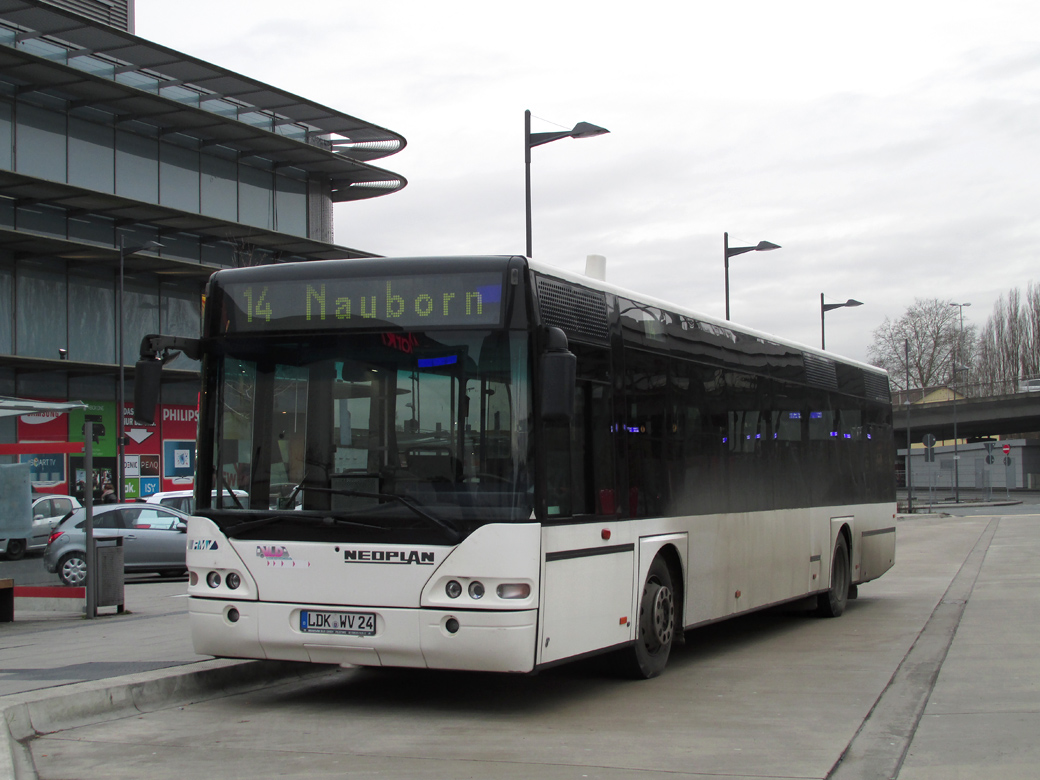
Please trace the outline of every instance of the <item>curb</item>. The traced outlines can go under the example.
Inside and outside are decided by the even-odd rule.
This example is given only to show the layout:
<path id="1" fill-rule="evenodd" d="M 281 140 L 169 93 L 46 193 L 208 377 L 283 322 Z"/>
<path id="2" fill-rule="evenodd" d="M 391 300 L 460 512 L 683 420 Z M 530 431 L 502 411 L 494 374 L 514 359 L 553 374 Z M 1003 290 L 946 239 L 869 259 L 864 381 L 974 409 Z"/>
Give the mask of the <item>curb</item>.
<path id="1" fill-rule="evenodd" d="M 298 662 L 223 660 L 218 659 L 103 680 L 79 683 L 5 697 L 0 706 L 3 727 L 0 733 L 0 780 L 34 780 L 37 776 L 28 745 L 34 738 L 66 729 L 244 692 L 276 683 L 336 673 L 341 667 Z"/>

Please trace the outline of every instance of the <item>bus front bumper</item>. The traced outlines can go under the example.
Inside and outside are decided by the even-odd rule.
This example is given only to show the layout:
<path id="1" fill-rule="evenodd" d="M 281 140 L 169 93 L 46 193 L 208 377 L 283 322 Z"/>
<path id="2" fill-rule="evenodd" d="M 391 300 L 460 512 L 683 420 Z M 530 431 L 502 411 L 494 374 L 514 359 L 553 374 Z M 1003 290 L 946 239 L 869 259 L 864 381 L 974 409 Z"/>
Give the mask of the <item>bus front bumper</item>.
<path id="1" fill-rule="evenodd" d="M 206 655 L 347 665 L 407 667 L 524 673 L 533 670 L 536 643 L 537 610 L 509 611 L 468 611 L 450 612 L 438 609 L 418 609 L 320 606 L 212 599 L 189 597 L 189 616 L 195 652 Z M 316 633 L 301 631 L 301 610 L 356 614 L 375 613 L 375 635 L 363 636 L 335 633 Z"/>

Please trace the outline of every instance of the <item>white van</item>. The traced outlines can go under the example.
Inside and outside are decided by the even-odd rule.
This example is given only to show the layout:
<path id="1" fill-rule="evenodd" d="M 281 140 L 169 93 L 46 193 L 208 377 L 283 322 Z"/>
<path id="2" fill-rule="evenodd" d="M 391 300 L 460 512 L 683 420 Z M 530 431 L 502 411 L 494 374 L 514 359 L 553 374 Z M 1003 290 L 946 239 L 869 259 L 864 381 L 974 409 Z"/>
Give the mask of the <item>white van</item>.
<path id="1" fill-rule="evenodd" d="M 195 506 L 193 490 L 174 491 L 158 492 L 150 495 L 142 500 L 146 503 L 160 504 L 188 514 L 193 514 Z M 235 489 L 234 498 L 225 491 L 222 492 L 222 506 L 227 507 L 235 507 L 248 508 L 248 495 L 246 491 Z M 214 490 L 211 495 L 215 499 L 217 494 Z"/>

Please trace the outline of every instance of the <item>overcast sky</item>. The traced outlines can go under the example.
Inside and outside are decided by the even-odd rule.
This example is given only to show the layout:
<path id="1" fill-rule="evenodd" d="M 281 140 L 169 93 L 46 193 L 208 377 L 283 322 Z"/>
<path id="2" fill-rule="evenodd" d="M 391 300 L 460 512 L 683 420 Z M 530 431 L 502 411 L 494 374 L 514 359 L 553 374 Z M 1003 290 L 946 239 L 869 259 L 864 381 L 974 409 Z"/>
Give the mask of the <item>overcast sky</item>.
<path id="1" fill-rule="evenodd" d="M 1040 3 L 1030 0 L 843 3 L 755 0 L 619 3 L 530 0 L 513 4 L 443 0 L 287 2 L 278 0 L 136 0 L 136 34 L 398 132 L 409 140 L 405 150 L 376 164 L 405 176 L 410 184 L 398 194 L 336 206 L 336 243 L 385 255 L 524 254 L 523 112 L 532 110 L 534 132 L 569 129 L 580 120 L 607 127 L 611 134 L 584 140 L 565 139 L 532 150 L 533 254 L 538 260 L 582 272 L 587 253 L 606 255 L 609 281 L 719 317 L 724 316 L 723 232 L 734 247 L 770 240 L 783 249 L 731 258 L 731 308 L 734 321 L 819 347 L 821 292 L 829 303 L 855 298 L 866 305 L 827 313 L 827 347 L 860 360 L 885 316 L 896 320 L 918 296 L 973 303 L 964 320 L 983 326 L 999 294 L 1040 279 Z"/>

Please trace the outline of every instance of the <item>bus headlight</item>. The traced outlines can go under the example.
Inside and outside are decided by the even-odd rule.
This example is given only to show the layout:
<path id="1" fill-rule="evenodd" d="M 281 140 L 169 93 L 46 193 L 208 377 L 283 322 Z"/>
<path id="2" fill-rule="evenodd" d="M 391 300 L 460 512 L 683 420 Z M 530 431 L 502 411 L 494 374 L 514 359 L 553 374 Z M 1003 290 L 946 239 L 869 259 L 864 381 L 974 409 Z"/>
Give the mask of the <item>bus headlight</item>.
<path id="1" fill-rule="evenodd" d="M 241 578 L 236 572 L 229 572 L 225 578 L 225 584 L 228 589 L 235 590 L 241 585 Z"/>
<path id="2" fill-rule="evenodd" d="M 450 598 L 454 599 L 459 597 L 462 592 L 462 586 L 457 580 L 451 580 L 446 584 L 445 589 L 446 595 Z"/>
<path id="3" fill-rule="evenodd" d="M 212 571 L 207 574 L 206 580 L 207 584 L 210 588 L 219 588 L 221 581 L 221 577 L 219 573 L 214 571 Z"/>
<path id="4" fill-rule="evenodd" d="M 482 598 L 484 596 L 485 590 L 484 585 L 479 581 L 474 581 L 469 584 L 468 592 L 471 598 L 475 600 Z"/>
<path id="5" fill-rule="evenodd" d="M 496 591 L 499 598 L 504 599 L 525 599 L 529 597 L 531 593 L 531 586 L 526 583 L 504 583 L 498 585 Z"/>

